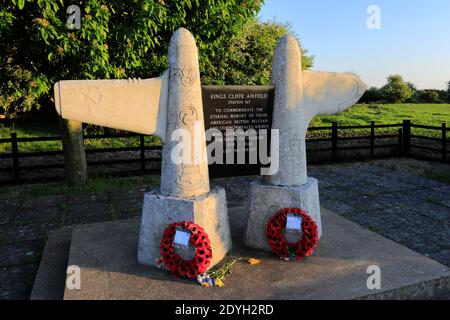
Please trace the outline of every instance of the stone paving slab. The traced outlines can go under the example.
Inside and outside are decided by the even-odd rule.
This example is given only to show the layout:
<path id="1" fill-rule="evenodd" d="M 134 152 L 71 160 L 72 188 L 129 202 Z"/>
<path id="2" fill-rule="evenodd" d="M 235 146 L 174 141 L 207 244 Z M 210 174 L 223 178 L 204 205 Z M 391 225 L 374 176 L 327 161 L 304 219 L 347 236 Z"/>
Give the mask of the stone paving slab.
<path id="1" fill-rule="evenodd" d="M 48 239 L 34 284 L 33 290 L 31 294 L 31 300 L 58 300 L 63 297 L 66 277 L 66 270 L 68 265 L 68 261 L 72 232 L 72 228 L 67 227 L 49 232 Z"/>
<path id="2" fill-rule="evenodd" d="M 45 240 L 41 239 L 37 241 L 25 241 L 9 243 L 0 245 L 0 261 L 2 261 L 3 265 L 6 266 L 25 264 L 35 261 L 35 259 L 41 255 Z"/>
<path id="3" fill-rule="evenodd" d="M 450 208 L 450 198 L 449 200 L 441 201 L 440 204 Z"/>
<path id="4" fill-rule="evenodd" d="M 34 208 L 21 208 L 14 218 L 13 222 L 22 224 L 23 225 L 27 223 L 31 223 L 50 222 L 59 223 L 64 213 L 64 210 L 61 203 L 57 206 L 43 207 L 39 207 L 38 205 Z"/>
<path id="5" fill-rule="evenodd" d="M 0 231 L 2 242 L 6 243 L 23 241 L 36 240 L 40 240 L 44 239 L 48 231 L 59 228 L 60 226 L 58 219 L 56 222 L 40 222 L 22 225 L 15 224 L 10 226 L 0 227 Z"/>
<path id="6" fill-rule="evenodd" d="M 262 259 L 261 265 L 250 266 L 243 262 L 237 265 L 226 282 L 226 287 L 208 289 L 200 287 L 195 281 L 176 279 L 164 271 L 138 265 L 136 261 L 136 253 L 139 223 L 138 219 L 81 226 L 75 228 L 72 237 L 69 264 L 81 266 L 81 290 L 65 290 L 64 299 L 322 299 L 342 299 L 371 298 L 381 299 L 430 298 L 448 292 L 450 288 L 450 272 L 448 268 L 407 248 L 367 230 L 327 210 L 323 209 L 324 236 L 312 257 L 300 262 L 282 261 L 270 254 L 243 247 L 242 242 L 247 216 L 246 209 L 242 207 L 229 209 L 233 233 L 233 254 L 246 257 L 256 257 Z M 369 290 L 366 285 L 367 277 L 366 270 L 369 265 L 379 265 L 382 273 L 382 290 Z"/>
<path id="7" fill-rule="evenodd" d="M 4 210 L 6 211 L 0 212 L 0 226 L 7 225 L 9 224 L 11 220 L 9 212 L 7 210 L 9 209 Z"/>
<path id="8" fill-rule="evenodd" d="M 115 214 L 117 217 L 117 219 L 124 220 L 124 219 L 128 219 L 136 217 L 140 217 L 142 212 L 142 207 L 138 208 L 136 208 L 129 210 L 123 209 L 125 210 L 120 210 L 115 212 Z"/>
<path id="9" fill-rule="evenodd" d="M 109 207 L 105 206 L 96 206 L 89 211 L 82 210 L 78 211 L 74 208 L 69 212 L 68 212 L 63 225 L 69 226 L 73 226 L 83 224 L 89 224 L 101 221 L 108 221 L 113 220 L 113 217 Z"/>
<path id="10" fill-rule="evenodd" d="M 143 200 L 142 191 L 138 192 L 134 191 L 129 191 L 127 192 L 117 192 L 111 193 L 111 205 L 115 210 L 120 211 L 125 211 L 135 209 L 142 210 Z"/>
<path id="11" fill-rule="evenodd" d="M 7 200 L 2 200 L 0 203 L 0 225 L 5 225 L 10 223 L 12 219 L 12 218 L 16 213 L 20 207 L 21 201 L 20 199 L 13 199 L 15 200 L 9 199 L 5 199 Z"/>
<path id="12" fill-rule="evenodd" d="M 55 207 L 59 208 L 66 200 L 66 196 L 64 195 L 56 195 L 51 197 L 45 196 L 41 197 L 37 197 L 25 199 L 21 206 L 21 210 L 32 210 L 39 211 L 39 209 L 46 208 L 55 208 Z"/>
<path id="13" fill-rule="evenodd" d="M 433 202 L 445 201 L 450 199 L 450 193 L 446 193 L 442 188 L 436 188 L 429 190 L 425 189 L 417 190 L 413 193 L 420 199 L 422 199 L 426 201 Z"/>
<path id="14" fill-rule="evenodd" d="M 33 264 L 25 264 L 23 265 L 19 265 L 0 267 L 0 300 L 12 299 L 16 300 L 20 300 L 25 299 L 29 296 L 34 280 L 36 270 L 36 266 Z"/>
<path id="15" fill-rule="evenodd" d="M 437 186 L 431 189 L 434 191 L 436 191 L 441 192 L 447 194 L 450 198 L 450 185 L 439 185 L 441 186 Z"/>

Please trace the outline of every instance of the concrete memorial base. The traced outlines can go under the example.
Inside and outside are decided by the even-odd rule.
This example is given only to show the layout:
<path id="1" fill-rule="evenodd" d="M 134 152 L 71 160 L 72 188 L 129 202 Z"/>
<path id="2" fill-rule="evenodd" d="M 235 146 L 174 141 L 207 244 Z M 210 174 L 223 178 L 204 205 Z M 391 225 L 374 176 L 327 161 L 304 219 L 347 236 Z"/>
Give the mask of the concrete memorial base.
<path id="1" fill-rule="evenodd" d="M 282 261 L 272 254 L 247 248 L 242 242 L 247 220 L 247 211 L 243 206 L 229 209 L 230 223 L 232 227 L 233 256 L 252 257 L 261 259 L 260 265 L 250 266 L 244 260 L 233 268 L 232 273 L 225 281 L 225 288 L 206 288 L 199 286 L 197 282 L 175 278 L 165 271 L 140 265 L 135 257 L 139 233 L 139 220 L 135 219 L 78 226 L 73 229 L 70 249 L 57 233 L 50 234 L 37 276 L 31 299 L 139 299 L 283 299 L 402 299 L 437 298 L 450 292 L 450 270 L 443 265 L 366 229 L 322 208 L 323 222 L 327 229 L 313 255 L 303 261 Z M 80 267 L 81 280 L 79 289 L 65 289 L 66 265 L 76 265 Z M 367 268 L 373 265 L 379 266 L 381 271 L 381 289 L 370 290 L 367 286 Z"/>
<path id="2" fill-rule="evenodd" d="M 190 221 L 202 227 L 208 235 L 213 253 L 213 257 L 211 263 L 211 267 L 220 262 L 223 258 L 231 249 L 231 238 L 230 229 L 227 211 L 226 196 L 224 188 L 216 186 L 211 188 L 211 191 L 205 195 L 184 199 L 168 196 L 163 196 L 157 191 L 152 191 L 145 194 L 141 219 L 138 252 L 138 260 L 140 264 L 151 266 L 158 266 L 156 260 L 161 258 L 160 253 L 160 242 L 163 236 L 164 230 L 172 223 L 184 221 Z"/>
<path id="3" fill-rule="evenodd" d="M 268 220 L 280 210 L 284 208 L 300 208 L 313 218 L 318 227 L 319 239 L 322 234 L 322 228 L 318 186 L 318 182 L 316 179 L 309 177 L 305 185 L 293 187 L 288 187 L 265 184 L 260 180 L 255 181 L 251 183 L 249 197 L 249 216 L 246 235 L 245 236 L 245 244 L 250 247 L 271 252 L 272 251 L 268 243 L 266 233 L 266 228 Z"/>

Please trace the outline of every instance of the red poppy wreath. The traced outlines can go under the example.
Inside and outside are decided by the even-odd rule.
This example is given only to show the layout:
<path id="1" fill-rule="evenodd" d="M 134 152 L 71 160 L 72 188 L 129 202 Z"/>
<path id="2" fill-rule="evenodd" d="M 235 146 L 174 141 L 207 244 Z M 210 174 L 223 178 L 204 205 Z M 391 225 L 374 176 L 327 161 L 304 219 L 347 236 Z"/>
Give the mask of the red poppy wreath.
<path id="1" fill-rule="evenodd" d="M 205 273 L 210 265 L 212 257 L 212 251 L 210 241 L 204 229 L 194 223 L 184 221 L 171 224 L 165 229 L 164 234 L 160 243 L 160 251 L 161 257 L 160 264 L 164 264 L 166 269 L 171 271 L 175 275 L 190 278 L 196 278 L 197 275 Z M 179 229 L 183 229 L 190 232 L 189 243 L 195 246 L 196 250 L 195 257 L 189 260 L 184 260 L 179 254 L 175 252 L 174 239 L 177 228 Z"/>
<path id="2" fill-rule="evenodd" d="M 318 230 L 316 222 L 303 210 L 298 208 L 284 208 L 270 218 L 267 224 L 267 229 L 266 233 L 268 238 L 269 244 L 275 254 L 276 254 L 281 258 L 288 260 L 293 259 L 300 260 L 311 255 L 318 242 Z M 288 214 L 293 214 L 302 217 L 302 235 L 298 242 L 292 243 L 288 242 L 283 235 L 283 231 L 285 228 Z"/>

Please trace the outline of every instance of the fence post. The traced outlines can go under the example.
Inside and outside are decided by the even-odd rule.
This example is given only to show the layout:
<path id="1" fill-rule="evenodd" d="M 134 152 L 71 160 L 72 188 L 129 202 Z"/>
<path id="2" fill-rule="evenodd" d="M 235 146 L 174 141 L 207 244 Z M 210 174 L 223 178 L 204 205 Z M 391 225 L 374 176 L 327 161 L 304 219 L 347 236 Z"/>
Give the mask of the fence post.
<path id="1" fill-rule="evenodd" d="M 374 157 L 374 153 L 375 139 L 375 122 L 373 121 L 371 121 L 371 126 L 370 143 L 370 149 L 371 157 Z"/>
<path id="2" fill-rule="evenodd" d="M 411 121 L 409 120 L 404 120 L 403 123 L 403 154 L 404 156 L 408 156 L 410 155 L 411 135 Z"/>
<path id="3" fill-rule="evenodd" d="M 400 128 L 398 131 L 398 146 L 399 144 L 398 151 L 398 156 L 401 156 L 403 151 L 403 130 Z"/>
<path id="4" fill-rule="evenodd" d="M 144 172 L 145 170 L 145 140 L 143 135 L 140 135 L 140 152 L 141 168 L 141 172 Z"/>
<path id="5" fill-rule="evenodd" d="M 447 136 L 446 132 L 447 130 L 446 123 L 442 123 L 442 161 L 445 162 L 447 162 L 446 161 L 447 155 L 446 157 L 447 151 Z"/>
<path id="6" fill-rule="evenodd" d="M 14 182 L 18 183 L 20 178 L 19 158 L 18 144 L 17 139 L 17 134 L 15 133 L 11 133 L 11 146 L 12 150 L 13 166 L 14 178 Z"/>
<path id="7" fill-rule="evenodd" d="M 333 122 L 332 125 L 332 136 L 331 134 L 332 140 L 332 155 L 333 159 L 335 159 L 337 158 L 338 144 L 338 124 L 335 122 Z"/>

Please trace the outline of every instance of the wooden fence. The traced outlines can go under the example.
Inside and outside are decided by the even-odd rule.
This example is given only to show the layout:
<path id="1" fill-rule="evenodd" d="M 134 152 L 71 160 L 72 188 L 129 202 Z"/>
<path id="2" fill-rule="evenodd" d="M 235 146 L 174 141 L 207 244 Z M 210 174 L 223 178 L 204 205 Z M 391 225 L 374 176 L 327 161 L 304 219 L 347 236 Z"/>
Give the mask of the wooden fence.
<path id="1" fill-rule="evenodd" d="M 372 121 L 370 125 L 358 126 L 340 126 L 336 123 L 325 127 L 314 127 L 307 129 L 313 136 L 318 133 L 327 137 L 313 137 L 307 139 L 308 153 L 316 153 L 327 152 L 326 156 L 315 162 L 330 162 L 349 159 L 339 156 L 344 151 L 366 150 L 368 155 L 363 158 L 377 158 L 376 153 L 377 149 L 389 148 L 397 151 L 389 156 L 396 155 L 446 163 L 450 163 L 447 133 L 450 129 L 443 123 L 441 127 L 414 124 L 405 119 L 401 124 L 376 124 Z M 0 144 L 11 144 L 11 152 L 0 154 L 0 161 L 6 162 L 2 159 L 11 159 L 10 166 L 0 167 L 0 173 L 12 173 L 12 179 L 5 180 L 0 183 L 18 183 L 23 182 L 20 172 L 27 171 L 64 168 L 63 162 L 55 164 L 43 164 L 21 165 L 21 159 L 61 155 L 63 151 L 19 152 L 19 144 L 25 142 L 61 141 L 61 137 L 34 137 L 20 138 L 13 132 L 10 138 L 0 139 Z M 146 146 L 144 140 L 145 136 L 137 134 L 116 134 L 114 135 L 88 135 L 84 137 L 85 140 L 94 139 L 110 139 L 132 137 L 139 137 L 139 146 L 114 148 L 86 149 L 86 154 L 97 154 L 109 152 L 128 152 L 133 151 L 139 153 L 139 157 L 128 159 L 121 159 L 88 161 L 88 166 L 105 166 L 117 164 L 140 163 L 140 169 L 133 172 L 127 171 L 127 174 L 158 173 L 158 170 L 148 170 L 145 165 L 149 162 L 161 162 L 161 157 L 146 157 L 146 150 L 160 150 L 161 146 Z M 437 134 L 423 135 L 412 134 L 413 129 L 428 130 Z M 369 134 L 353 134 L 354 130 L 365 130 Z M 388 133 L 376 134 L 381 128 L 383 132 L 395 130 L 394 133 Z M 338 142 L 351 142 L 346 145 L 340 146 Z M 379 144 L 375 142 L 380 140 L 389 142 Z M 320 146 L 316 148 L 311 146 L 315 144 Z M 338 134 L 344 130 L 345 134 Z"/>
<path id="2" fill-rule="evenodd" d="M 22 179 L 20 173 L 26 170 L 31 171 L 35 170 L 58 169 L 64 168 L 64 163 L 50 164 L 20 165 L 20 159 L 29 158 L 58 156 L 63 154 L 63 150 L 55 151 L 23 152 L 19 152 L 19 143 L 24 142 L 34 142 L 61 141 L 61 137 L 36 137 L 18 138 L 16 133 L 12 133 L 11 138 L 5 139 L 0 139 L 0 143 L 11 143 L 11 153 L 0 154 L 0 159 L 12 158 L 12 166 L 4 167 L 0 167 L 0 172 L 13 172 L 13 180 L 5 181 L 0 181 L 0 183 L 20 183 Z M 115 134 L 113 135 L 85 135 L 84 140 L 97 139 L 109 139 L 124 138 L 139 137 L 139 146 L 135 147 L 103 148 L 85 149 L 86 154 L 98 154 L 110 152 L 122 152 L 139 151 L 139 158 L 127 159 L 121 159 L 94 161 L 88 161 L 87 166 L 105 166 L 115 164 L 119 164 L 140 163 L 140 169 L 138 173 L 149 172 L 146 168 L 146 162 L 160 162 L 161 158 L 145 158 L 145 151 L 150 150 L 160 150 L 161 146 L 145 146 L 144 136 L 137 134 Z"/>

